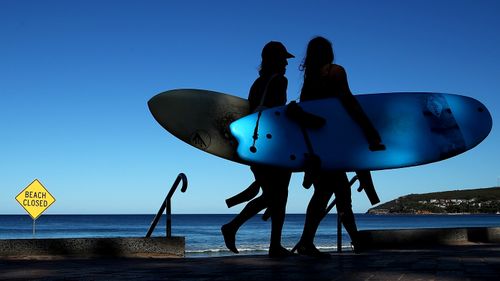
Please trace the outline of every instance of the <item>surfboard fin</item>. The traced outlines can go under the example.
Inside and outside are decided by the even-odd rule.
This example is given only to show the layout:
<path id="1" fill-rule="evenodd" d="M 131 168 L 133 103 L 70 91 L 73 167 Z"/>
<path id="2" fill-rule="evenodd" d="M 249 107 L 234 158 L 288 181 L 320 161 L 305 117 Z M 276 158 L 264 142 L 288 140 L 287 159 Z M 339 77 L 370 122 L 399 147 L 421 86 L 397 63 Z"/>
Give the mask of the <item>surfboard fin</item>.
<path id="1" fill-rule="evenodd" d="M 256 197 L 259 192 L 260 188 L 260 184 L 256 181 L 254 181 L 251 185 L 241 192 L 227 199 L 226 200 L 226 204 L 228 208 L 230 208 L 234 206 L 250 200 Z"/>
<path id="2" fill-rule="evenodd" d="M 364 190 L 371 204 L 374 205 L 380 202 L 380 200 L 376 192 L 371 175 L 370 171 L 356 171 L 356 174 L 358 178 L 360 184 L 357 190 L 360 192 Z"/>

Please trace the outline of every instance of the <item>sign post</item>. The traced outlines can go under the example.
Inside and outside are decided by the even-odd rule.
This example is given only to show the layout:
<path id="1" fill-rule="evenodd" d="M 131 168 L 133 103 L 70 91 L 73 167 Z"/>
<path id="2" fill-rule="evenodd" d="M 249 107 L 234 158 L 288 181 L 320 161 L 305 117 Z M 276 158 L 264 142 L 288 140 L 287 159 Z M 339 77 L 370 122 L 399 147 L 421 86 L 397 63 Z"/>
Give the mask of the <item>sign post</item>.
<path id="1" fill-rule="evenodd" d="M 55 199 L 42 184 L 38 179 L 36 179 L 30 184 L 15 197 L 17 201 L 27 212 L 31 216 L 33 220 L 33 238 L 35 238 L 35 223 L 37 218 L 49 207 L 55 202 Z"/>

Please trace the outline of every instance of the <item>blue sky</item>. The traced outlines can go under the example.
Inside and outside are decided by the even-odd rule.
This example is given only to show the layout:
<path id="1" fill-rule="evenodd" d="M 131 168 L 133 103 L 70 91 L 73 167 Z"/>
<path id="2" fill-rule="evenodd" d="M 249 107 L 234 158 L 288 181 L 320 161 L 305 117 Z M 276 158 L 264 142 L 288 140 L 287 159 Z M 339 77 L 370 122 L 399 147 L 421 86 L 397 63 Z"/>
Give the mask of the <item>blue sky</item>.
<path id="1" fill-rule="evenodd" d="M 147 101 L 157 93 L 176 88 L 198 88 L 224 92 L 246 98 L 250 86 L 257 75 L 262 45 L 271 40 L 282 41 L 296 58 L 288 62 L 289 100 L 298 99 L 303 74 L 298 70 L 308 41 L 319 34 L 333 41 L 337 62 L 346 68 L 353 93 L 371 93 L 397 91 L 429 91 L 461 94 L 473 97 L 484 103 L 493 115 L 494 128 L 488 138 L 476 148 L 449 160 L 418 167 L 374 172 L 373 176 L 382 202 L 407 194 L 495 186 L 500 180 L 500 136 L 496 126 L 500 120 L 500 1 L 423 0 L 415 1 L 196 1 L 28 1 L 1 0 L 0 9 L 0 214 L 24 214 L 24 210 L 13 198 L 37 177 L 58 200 L 48 209 L 47 214 L 155 213 L 178 173 L 183 172 L 188 176 L 189 186 L 186 194 L 178 193 L 174 196 L 173 213 L 236 213 L 242 207 L 226 208 L 224 200 L 254 181 L 248 167 L 206 154 L 176 139 L 158 125 L 147 109 Z M 312 191 L 301 188 L 302 173 L 292 177 L 287 212 L 303 214 Z M 356 212 L 364 212 L 371 206 L 365 195 L 354 192 L 353 207 Z"/>

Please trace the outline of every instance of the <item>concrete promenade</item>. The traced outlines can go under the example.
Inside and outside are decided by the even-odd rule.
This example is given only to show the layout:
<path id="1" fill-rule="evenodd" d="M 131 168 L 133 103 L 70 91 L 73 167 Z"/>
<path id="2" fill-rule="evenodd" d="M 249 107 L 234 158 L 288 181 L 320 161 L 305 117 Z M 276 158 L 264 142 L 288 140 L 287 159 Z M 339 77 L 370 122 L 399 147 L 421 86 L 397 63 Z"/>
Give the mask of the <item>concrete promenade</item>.
<path id="1" fill-rule="evenodd" d="M 0 240 L 0 259 L 18 256 L 30 257 L 43 256 L 48 257 L 52 256 L 57 257 L 65 257 L 72 258 L 77 257 L 84 258 L 117 257 L 131 258 L 136 257 L 184 257 L 185 249 L 185 237 L 159 237 L 141 238 L 137 237 L 135 238 L 89 238 L 35 239 L 14 239 Z"/>
<path id="2" fill-rule="evenodd" d="M 500 280 L 500 244 L 468 243 L 464 245 L 444 246 L 423 249 L 387 250 L 372 250 L 358 254 L 347 252 L 339 254 L 335 253 L 328 259 L 319 259 L 301 256 L 297 256 L 281 259 L 271 259 L 265 255 L 255 256 L 246 256 L 236 255 L 224 257 L 202 258 L 96 258 L 81 259 L 52 256 L 40 257 L 12 257 L 0 259 L 0 280 L 260 280 L 377 280 Z"/>

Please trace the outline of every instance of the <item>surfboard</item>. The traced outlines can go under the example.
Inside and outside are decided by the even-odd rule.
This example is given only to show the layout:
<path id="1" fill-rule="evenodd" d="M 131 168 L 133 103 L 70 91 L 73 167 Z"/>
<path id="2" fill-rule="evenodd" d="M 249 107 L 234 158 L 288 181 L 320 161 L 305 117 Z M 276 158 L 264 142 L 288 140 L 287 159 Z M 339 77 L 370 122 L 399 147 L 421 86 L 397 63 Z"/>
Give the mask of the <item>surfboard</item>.
<path id="1" fill-rule="evenodd" d="M 238 119 L 250 113 L 248 100 L 218 92 L 195 89 L 177 89 L 160 93 L 149 100 L 148 105 L 150 111 L 158 123 L 169 132 L 181 140 L 205 152 L 236 162 L 243 162 L 236 154 L 237 143 L 229 131 L 229 124 Z"/>
<path id="2" fill-rule="evenodd" d="M 382 151 L 371 151 L 362 131 L 345 110 L 339 100 L 335 98 L 303 102 L 298 104 L 306 111 L 318 115 L 326 119 L 325 125 L 319 128 L 308 128 L 306 131 L 315 154 L 320 157 L 322 169 L 347 171 L 364 170 L 377 170 L 415 166 L 440 161 L 462 153 L 474 147 L 487 137 L 492 127 L 492 118 L 486 107 L 480 102 L 472 98 L 459 95 L 423 92 L 419 93 L 409 93 L 402 92 L 361 95 L 355 96 L 379 133 L 386 148 Z M 249 163 L 277 166 L 297 171 L 304 170 L 306 158 L 309 152 L 301 127 L 284 113 L 286 106 L 262 110 L 260 118 L 257 112 L 233 122 L 230 126 L 230 130 L 238 142 L 237 152 L 240 158 Z M 254 132 L 258 136 L 254 143 Z M 257 132 L 255 129 L 259 118 Z"/>

